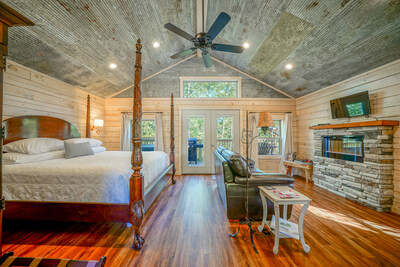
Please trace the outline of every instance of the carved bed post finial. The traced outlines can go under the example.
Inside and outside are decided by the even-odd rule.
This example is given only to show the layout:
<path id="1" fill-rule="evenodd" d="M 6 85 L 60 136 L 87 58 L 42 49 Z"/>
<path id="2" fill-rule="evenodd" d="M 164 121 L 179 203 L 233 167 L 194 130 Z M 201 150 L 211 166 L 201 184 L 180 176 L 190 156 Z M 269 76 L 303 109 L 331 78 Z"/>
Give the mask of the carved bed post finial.
<path id="1" fill-rule="evenodd" d="M 91 137 L 90 130 L 90 94 L 88 94 L 87 99 L 87 108 L 86 125 L 86 137 L 89 138 Z"/>
<path id="2" fill-rule="evenodd" d="M 142 108 L 141 87 L 141 73 L 142 69 L 141 62 L 141 50 L 142 46 L 139 38 L 137 41 L 136 48 L 135 76 L 134 83 L 133 115 L 132 130 L 132 143 L 133 147 L 131 159 L 132 168 L 133 172 L 130 179 L 130 204 L 129 202 L 130 221 L 134 228 L 135 234 L 133 249 L 139 250 L 143 247 L 144 239 L 140 234 L 140 227 L 143 219 L 144 213 L 143 190 L 143 176 L 140 170 L 141 170 L 143 161 L 141 147 L 142 140 L 141 135 Z"/>
<path id="3" fill-rule="evenodd" d="M 175 176 L 176 171 L 175 162 L 175 154 L 174 149 L 175 151 L 175 146 L 174 139 L 175 141 L 174 134 L 174 105 L 173 92 L 171 95 L 171 120 L 170 139 L 170 164 L 173 164 L 172 171 L 172 175 L 171 180 L 172 178 L 172 183 L 174 184 L 176 183 Z"/>

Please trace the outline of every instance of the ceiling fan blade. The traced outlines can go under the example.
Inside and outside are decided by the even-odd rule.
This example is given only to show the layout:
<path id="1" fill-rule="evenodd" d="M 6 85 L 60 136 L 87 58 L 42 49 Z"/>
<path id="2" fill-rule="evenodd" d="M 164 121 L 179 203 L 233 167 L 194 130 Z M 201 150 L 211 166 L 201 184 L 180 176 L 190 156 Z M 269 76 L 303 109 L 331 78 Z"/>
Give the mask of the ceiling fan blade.
<path id="1" fill-rule="evenodd" d="M 237 53 L 242 53 L 244 51 L 244 47 L 242 46 L 238 46 L 223 44 L 212 44 L 211 48 L 212 50 L 228 52 Z"/>
<path id="2" fill-rule="evenodd" d="M 223 12 L 221 12 L 213 24 L 210 28 L 207 33 L 207 37 L 211 40 L 215 39 L 215 38 L 226 25 L 231 19 L 231 18 L 227 13 Z"/>
<path id="3" fill-rule="evenodd" d="M 171 56 L 169 57 L 173 59 L 174 59 L 185 56 L 192 53 L 196 51 L 196 48 L 189 48 L 191 49 L 184 50 L 178 53 Z"/>
<path id="4" fill-rule="evenodd" d="M 212 67 L 212 63 L 209 51 L 205 50 L 203 50 L 202 55 L 203 60 L 206 68 L 208 68 Z"/>
<path id="5" fill-rule="evenodd" d="M 193 36 L 172 24 L 170 23 L 168 23 L 164 25 L 164 29 L 165 28 L 170 31 L 171 31 L 176 34 L 190 41 L 191 41 L 195 38 Z"/>

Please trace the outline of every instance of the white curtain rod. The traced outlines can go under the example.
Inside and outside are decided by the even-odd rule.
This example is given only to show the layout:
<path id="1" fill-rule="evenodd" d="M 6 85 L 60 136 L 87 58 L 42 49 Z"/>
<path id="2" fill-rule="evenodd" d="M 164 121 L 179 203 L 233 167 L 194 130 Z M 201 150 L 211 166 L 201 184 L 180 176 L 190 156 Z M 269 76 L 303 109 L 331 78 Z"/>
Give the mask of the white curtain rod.
<path id="1" fill-rule="evenodd" d="M 269 113 L 276 114 L 292 114 L 292 112 L 272 112 L 268 111 Z M 249 112 L 249 114 L 252 114 L 259 113 L 261 112 Z"/>
<path id="2" fill-rule="evenodd" d="M 141 112 L 144 114 L 163 114 L 163 112 Z M 133 114 L 133 112 L 120 112 L 123 114 Z"/>

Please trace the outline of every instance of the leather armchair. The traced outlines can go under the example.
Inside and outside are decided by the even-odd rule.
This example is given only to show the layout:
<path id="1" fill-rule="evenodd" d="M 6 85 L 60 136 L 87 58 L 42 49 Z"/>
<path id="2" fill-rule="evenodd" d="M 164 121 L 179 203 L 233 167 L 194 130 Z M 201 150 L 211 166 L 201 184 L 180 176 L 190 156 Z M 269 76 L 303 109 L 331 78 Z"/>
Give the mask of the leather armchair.
<path id="1" fill-rule="evenodd" d="M 236 153 L 219 146 L 219 148 L 214 151 L 214 159 L 217 185 L 220 196 L 226 211 L 228 219 L 243 219 L 246 215 L 245 207 L 246 197 L 246 177 L 238 175 L 233 169 L 241 171 L 240 167 L 231 165 L 236 163 L 230 160 L 231 158 L 238 157 Z M 256 168 L 251 168 L 250 171 L 251 175 L 249 179 L 248 193 L 249 205 L 249 218 L 256 220 L 262 220 L 262 204 L 258 186 L 270 186 L 285 185 L 293 187 L 294 180 L 292 177 L 279 173 L 264 173 Z M 268 219 L 272 218 L 273 210 L 273 203 L 267 200 L 268 208 Z M 288 206 L 288 218 L 290 218 L 292 207 Z M 283 208 L 281 208 L 281 215 L 283 212 Z"/>

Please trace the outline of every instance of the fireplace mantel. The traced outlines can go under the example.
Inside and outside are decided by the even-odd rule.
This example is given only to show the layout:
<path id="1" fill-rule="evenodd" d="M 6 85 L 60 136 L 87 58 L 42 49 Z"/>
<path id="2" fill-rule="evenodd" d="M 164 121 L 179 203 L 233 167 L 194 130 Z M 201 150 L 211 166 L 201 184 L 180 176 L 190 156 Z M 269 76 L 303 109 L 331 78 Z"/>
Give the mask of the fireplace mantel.
<path id="1" fill-rule="evenodd" d="M 312 126 L 309 128 L 315 130 L 326 129 L 345 128 L 361 127 L 376 126 L 399 126 L 399 121 L 389 120 L 377 120 L 373 121 L 368 121 L 349 123 L 338 124 L 320 125 L 316 126 Z"/>

